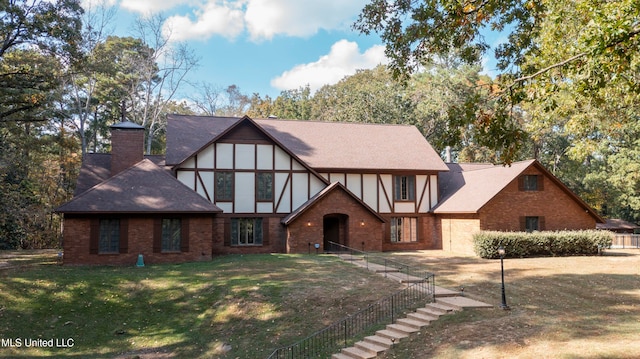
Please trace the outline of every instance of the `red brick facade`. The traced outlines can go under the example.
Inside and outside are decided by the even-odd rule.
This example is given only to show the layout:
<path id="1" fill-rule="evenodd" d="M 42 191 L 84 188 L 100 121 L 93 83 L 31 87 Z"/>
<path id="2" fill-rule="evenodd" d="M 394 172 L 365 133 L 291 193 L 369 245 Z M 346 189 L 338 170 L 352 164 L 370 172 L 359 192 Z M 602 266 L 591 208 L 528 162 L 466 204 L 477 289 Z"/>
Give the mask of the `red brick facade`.
<path id="1" fill-rule="evenodd" d="M 128 168 L 143 160 L 144 156 L 144 151 L 143 147 L 144 143 L 144 128 L 136 129 L 120 129 L 114 128 L 111 132 L 111 138 L 112 148 L 117 149 L 117 150 L 112 151 L 111 160 L 111 174 L 112 176 Z"/>
<path id="2" fill-rule="evenodd" d="M 213 217 L 207 216 L 188 217 L 188 252 L 158 253 L 154 251 L 154 227 L 157 217 L 134 216 L 113 217 L 127 220 L 127 248 L 126 253 L 108 254 L 92 254 L 91 244 L 91 233 L 92 221 L 98 220 L 98 217 L 91 217 L 65 216 L 63 236 L 64 260 L 64 265 L 135 265 L 138 259 L 138 255 L 142 253 L 145 264 L 171 263 L 178 262 L 212 260 L 212 243 Z"/>
<path id="3" fill-rule="evenodd" d="M 319 244 L 319 251 L 323 251 L 325 246 L 324 239 L 325 226 L 333 217 L 339 224 L 338 243 L 351 247 L 368 251 L 381 251 L 385 224 L 361 203 L 340 187 L 337 187 L 311 206 L 286 227 L 286 252 L 291 253 L 308 253 L 310 249 L 315 251 L 315 244 Z"/>
<path id="4" fill-rule="evenodd" d="M 519 231 L 523 230 L 521 223 L 523 217 L 531 216 L 544 218 L 544 230 L 563 230 L 596 229 L 596 220 L 583 205 L 578 202 L 562 188 L 532 165 L 520 175 L 539 175 L 543 182 L 540 191 L 523 191 L 519 187 L 518 179 L 513 181 L 479 211 L 480 225 L 480 230 Z"/>

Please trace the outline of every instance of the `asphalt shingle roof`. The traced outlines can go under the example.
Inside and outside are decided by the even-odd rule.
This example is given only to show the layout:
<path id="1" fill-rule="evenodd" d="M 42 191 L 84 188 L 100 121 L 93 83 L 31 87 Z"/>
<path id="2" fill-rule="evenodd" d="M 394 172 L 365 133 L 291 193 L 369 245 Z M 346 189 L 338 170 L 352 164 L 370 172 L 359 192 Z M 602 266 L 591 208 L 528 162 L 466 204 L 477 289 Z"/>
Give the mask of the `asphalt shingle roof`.
<path id="1" fill-rule="evenodd" d="M 66 213 L 210 213 L 223 212 L 220 208 L 205 199 L 148 159 L 144 159 L 135 165 L 96 185 L 76 196 L 69 202 L 57 208 L 55 212 Z"/>
<path id="2" fill-rule="evenodd" d="M 274 119 L 255 119 L 255 123 L 309 166 L 317 170 L 339 169 L 413 171 L 447 171 L 448 169 L 440 157 L 415 126 L 401 125 L 282 120 Z M 167 164 L 175 165 L 180 163 L 224 133 L 241 119 L 225 117 L 169 115 L 168 119 L 167 140 Z"/>

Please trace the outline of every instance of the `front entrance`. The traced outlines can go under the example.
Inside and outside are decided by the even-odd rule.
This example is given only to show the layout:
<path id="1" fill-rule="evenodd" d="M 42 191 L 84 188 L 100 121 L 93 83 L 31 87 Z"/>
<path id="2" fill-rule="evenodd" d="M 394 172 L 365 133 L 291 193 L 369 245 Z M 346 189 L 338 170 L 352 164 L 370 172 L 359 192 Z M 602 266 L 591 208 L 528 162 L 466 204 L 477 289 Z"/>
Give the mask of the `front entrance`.
<path id="1" fill-rule="evenodd" d="M 325 251 L 332 250 L 329 242 L 337 243 L 348 247 L 348 215 L 342 214 L 330 214 L 323 217 L 323 246 Z"/>

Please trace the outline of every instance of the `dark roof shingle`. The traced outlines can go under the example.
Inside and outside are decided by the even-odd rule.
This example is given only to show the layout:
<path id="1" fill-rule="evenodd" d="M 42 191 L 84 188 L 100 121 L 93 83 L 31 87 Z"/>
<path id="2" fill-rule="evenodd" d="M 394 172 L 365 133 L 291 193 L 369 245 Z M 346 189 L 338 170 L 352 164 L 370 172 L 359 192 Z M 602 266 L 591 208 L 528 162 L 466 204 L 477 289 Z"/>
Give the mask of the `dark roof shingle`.
<path id="1" fill-rule="evenodd" d="M 66 213 L 209 213 L 222 212 L 222 210 L 180 182 L 164 170 L 148 159 L 144 159 L 139 163 L 100 183 L 81 193 L 65 204 L 57 208 L 55 212 Z"/>

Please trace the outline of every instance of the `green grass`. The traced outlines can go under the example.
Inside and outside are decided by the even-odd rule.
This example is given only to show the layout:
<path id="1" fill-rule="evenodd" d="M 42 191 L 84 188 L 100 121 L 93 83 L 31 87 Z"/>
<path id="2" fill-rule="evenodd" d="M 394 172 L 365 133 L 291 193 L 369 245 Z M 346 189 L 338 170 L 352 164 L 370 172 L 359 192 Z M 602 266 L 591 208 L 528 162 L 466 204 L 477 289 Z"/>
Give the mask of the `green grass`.
<path id="1" fill-rule="evenodd" d="M 0 270 L 0 339 L 73 339 L 73 348 L 0 348 L 0 357 L 33 357 L 132 358 L 142 354 L 197 358 L 264 358 L 276 347 L 292 343 L 398 289 L 398 284 L 362 270 L 329 256 L 283 255 L 221 256 L 210 262 L 134 267 L 58 267 L 53 260 L 44 264 Z"/>

